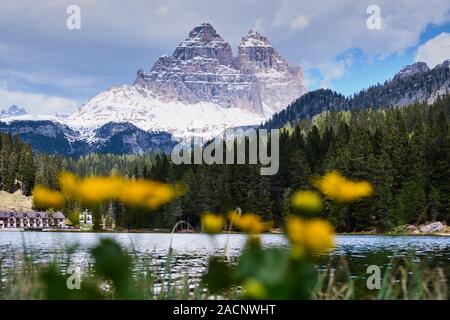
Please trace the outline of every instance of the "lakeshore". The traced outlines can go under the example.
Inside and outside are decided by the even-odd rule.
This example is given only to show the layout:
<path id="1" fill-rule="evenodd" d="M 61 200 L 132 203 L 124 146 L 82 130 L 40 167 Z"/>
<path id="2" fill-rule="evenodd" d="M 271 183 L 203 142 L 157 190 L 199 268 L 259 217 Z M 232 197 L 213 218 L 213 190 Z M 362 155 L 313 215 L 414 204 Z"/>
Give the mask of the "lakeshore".
<path id="1" fill-rule="evenodd" d="M 77 228 L 53 229 L 44 229 L 38 230 L 34 229 L 14 228 L 2 228 L 0 232 L 36 232 L 59 233 L 89 233 L 106 234 L 110 233 L 115 234 L 172 234 L 171 230 L 167 229 L 163 230 L 159 229 L 134 229 L 128 230 L 124 229 L 114 230 L 104 230 L 98 231 L 88 230 L 84 230 Z M 430 236 L 449 237 L 450 233 L 447 226 L 446 232 L 423 233 L 401 232 L 379 232 L 379 233 L 372 231 L 348 232 L 336 233 L 336 235 L 363 236 L 367 235 L 376 236 L 384 236 L 388 237 L 403 236 L 417 237 L 426 236 Z M 181 231 L 177 231 L 176 234 L 205 234 L 201 232 Z M 283 235 L 283 231 L 270 231 L 270 230 L 262 234 Z M 244 234 L 246 233 L 235 231 L 226 232 L 220 233 L 222 235 Z"/>

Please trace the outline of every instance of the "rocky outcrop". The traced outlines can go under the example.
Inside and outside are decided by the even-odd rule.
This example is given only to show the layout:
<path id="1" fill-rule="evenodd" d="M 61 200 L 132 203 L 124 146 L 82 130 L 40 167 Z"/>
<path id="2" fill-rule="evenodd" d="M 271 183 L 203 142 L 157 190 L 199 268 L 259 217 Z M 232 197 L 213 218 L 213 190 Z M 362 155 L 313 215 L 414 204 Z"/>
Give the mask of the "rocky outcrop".
<path id="1" fill-rule="evenodd" d="M 410 225 L 412 224 L 402 225 L 398 226 L 391 230 L 391 233 L 396 234 L 408 234 L 413 235 L 428 234 L 439 233 L 440 235 L 444 235 L 449 234 L 450 230 L 442 222 L 436 221 L 438 222 L 434 222 L 421 225 Z"/>
<path id="2" fill-rule="evenodd" d="M 428 72 L 430 69 L 426 63 L 424 62 L 418 62 L 411 65 L 406 66 L 399 71 L 394 77 L 394 79 L 402 79 L 416 74 Z"/>
<path id="3" fill-rule="evenodd" d="M 449 69 L 450 67 L 450 59 L 448 59 L 442 62 L 442 63 L 437 65 L 435 68 L 445 69 Z"/>
<path id="4" fill-rule="evenodd" d="M 434 223 L 427 224 L 419 228 L 419 231 L 423 233 L 430 233 L 441 232 L 443 231 L 445 227 L 444 226 L 441 222 L 432 222 Z"/>
<path id="5" fill-rule="evenodd" d="M 187 62 L 186 61 L 177 59 L 172 56 L 162 56 L 155 64 L 148 74 L 139 69 L 135 85 L 142 86 L 150 91 L 162 101 L 166 102 L 177 101 L 188 104 L 192 104 L 204 102 L 208 102 L 216 104 L 224 108 L 230 108 L 235 107 L 249 110 L 259 114 L 263 112 L 259 94 L 259 90 L 254 76 L 250 75 L 246 76 L 229 66 L 220 64 L 219 60 L 206 58 L 197 57 Z"/>

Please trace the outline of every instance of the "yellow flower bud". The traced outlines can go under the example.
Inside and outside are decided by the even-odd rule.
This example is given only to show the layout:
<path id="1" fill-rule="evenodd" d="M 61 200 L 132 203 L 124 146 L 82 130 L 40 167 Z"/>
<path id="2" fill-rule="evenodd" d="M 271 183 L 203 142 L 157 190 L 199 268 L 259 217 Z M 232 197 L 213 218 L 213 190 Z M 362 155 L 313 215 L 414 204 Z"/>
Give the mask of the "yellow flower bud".
<path id="1" fill-rule="evenodd" d="M 203 230 L 208 233 L 210 234 L 214 234 L 219 233 L 222 231 L 225 224 L 225 220 L 222 216 L 213 214 L 211 213 L 204 213 L 202 216 L 202 222 Z"/>
<path id="2" fill-rule="evenodd" d="M 323 194 L 332 199 L 337 200 L 343 202 L 352 202 L 371 195 L 373 192 L 373 188 L 369 182 L 365 181 L 357 182 L 349 180 L 344 177 L 337 171 L 333 171 L 328 173 L 323 177 L 315 180 L 313 183 Z"/>
<path id="3" fill-rule="evenodd" d="M 62 192 L 66 195 L 72 196 L 77 194 L 78 190 L 77 191 L 78 181 L 77 176 L 72 173 L 68 172 L 63 172 L 59 174 L 58 179 Z"/>
<path id="4" fill-rule="evenodd" d="M 33 190 L 32 197 L 33 195 L 33 203 L 35 207 L 42 210 L 51 209 L 57 209 L 61 208 L 64 202 L 64 199 L 60 192 L 49 189 L 46 187 L 41 185 L 37 185 Z"/>
<path id="5" fill-rule="evenodd" d="M 252 299 L 264 299 L 267 295 L 266 289 L 265 288 L 263 284 L 259 281 L 251 278 L 246 280 L 243 286 L 245 294 L 246 297 Z"/>
<path id="6" fill-rule="evenodd" d="M 333 247 L 333 227 L 326 221 L 321 219 L 305 220 L 295 216 L 291 216 L 287 219 L 286 226 L 286 232 L 292 246 L 292 251 L 295 256 L 300 257 L 304 252 L 311 254 L 325 252 Z"/>
<path id="7" fill-rule="evenodd" d="M 318 253 L 325 252 L 333 247 L 333 229 L 331 225 L 327 221 L 319 219 L 313 219 L 315 220 L 308 221 L 305 230 L 305 244 L 306 248 L 309 252 Z"/>
<path id="8" fill-rule="evenodd" d="M 254 234 L 258 234 L 263 232 L 271 228 L 272 224 L 271 222 L 265 222 L 257 215 L 253 213 L 247 213 L 240 215 L 235 212 L 229 212 L 229 218 L 232 224 L 242 231 L 247 233 Z"/>
<path id="9" fill-rule="evenodd" d="M 64 196 L 69 196 L 89 204 L 96 204 L 115 199 L 120 201 L 130 207 L 141 208 L 153 210 L 167 203 L 182 193 L 181 188 L 177 188 L 160 182 L 140 179 L 136 180 L 127 179 L 119 176 L 101 177 L 93 176 L 79 179 L 72 173 L 64 172 L 59 175 L 59 181 Z"/>
<path id="10" fill-rule="evenodd" d="M 303 213 L 316 213 L 322 211 L 323 207 L 321 198 L 317 193 L 309 191 L 299 191 L 294 194 L 292 199 L 292 203 L 293 207 L 297 209 Z"/>

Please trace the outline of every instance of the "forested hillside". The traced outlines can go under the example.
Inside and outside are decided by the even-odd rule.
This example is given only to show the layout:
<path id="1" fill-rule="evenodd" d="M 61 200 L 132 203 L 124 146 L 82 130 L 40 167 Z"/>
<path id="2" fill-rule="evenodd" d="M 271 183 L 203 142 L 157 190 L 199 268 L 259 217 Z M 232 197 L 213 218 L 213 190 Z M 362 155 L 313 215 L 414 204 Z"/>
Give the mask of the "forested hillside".
<path id="1" fill-rule="evenodd" d="M 338 170 L 348 177 L 371 181 L 376 191 L 373 197 L 354 204 L 339 205 L 328 203 L 325 216 L 333 222 L 339 231 L 357 231 L 371 229 L 386 230 L 400 224 L 417 223 L 434 220 L 448 221 L 450 217 L 450 138 L 449 127 L 450 99 L 438 100 L 434 105 L 416 104 L 404 108 L 337 112 L 326 112 L 317 117 L 313 123 L 305 120 L 293 126 L 288 126 L 283 129 L 280 139 L 280 171 L 272 177 L 260 176 L 258 168 L 248 165 L 188 166 L 183 169 L 169 167 L 166 171 L 179 173 L 170 175 L 170 179 L 182 176 L 190 191 L 179 202 L 178 207 L 184 219 L 197 223 L 199 213 L 206 210 L 221 212 L 239 206 L 245 211 L 254 211 L 268 219 L 280 222 L 289 210 L 289 199 L 295 189 L 310 186 L 312 176 L 331 170 Z"/>
<path id="2" fill-rule="evenodd" d="M 32 150 L 30 145 L 21 142 L 18 135 L 13 136 L 9 134 L 0 134 L 0 190 L 11 192 L 15 191 L 19 186 L 20 182 L 22 184 L 22 188 L 25 194 L 29 194 L 34 186 L 37 172 L 33 158 Z"/>
<path id="3" fill-rule="evenodd" d="M 289 210 L 290 197 L 295 189 L 311 187 L 311 178 L 331 170 L 338 170 L 349 178 L 369 180 L 376 190 L 374 196 L 356 203 L 346 204 L 327 203 L 324 216 L 334 223 L 338 231 L 387 230 L 397 225 L 409 223 L 420 223 L 433 220 L 450 221 L 450 133 L 449 128 L 450 96 L 431 105 L 415 103 L 404 108 L 332 112 L 326 112 L 315 117 L 314 121 L 306 120 L 284 126 L 280 138 L 280 170 L 275 176 L 261 176 L 258 165 L 173 165 L 165 154 L 151 155 L 104 155 L 92 154 L 78 158 L 38 154 L 32 158 L 30 145 L 21 143 L 17 136 L 1 135 L 1 178 L 3 190 L 13 191 L 15 178 L 23 182 L 27 194 L 36 182 L 58 189 L 57 176 L 61 170 L 68 170 L 82 176 L 120 174 L 130 177 L 150 178 L 171 183 L 180 182 L 186 186 L 186 193 L 179 199 L 156 212 L 128 212 L 117 202 L 103 208 L 113 212 L 119 225 L 126 228 L 149 227 L 169 227 L 182 218 L 198 228 L 200 214 L 205 211 L 224 213 L 239 206 L 243 211 L 252 211 L 279 224 Z M 83 209 L 70 206 L 65 210 Z"/>

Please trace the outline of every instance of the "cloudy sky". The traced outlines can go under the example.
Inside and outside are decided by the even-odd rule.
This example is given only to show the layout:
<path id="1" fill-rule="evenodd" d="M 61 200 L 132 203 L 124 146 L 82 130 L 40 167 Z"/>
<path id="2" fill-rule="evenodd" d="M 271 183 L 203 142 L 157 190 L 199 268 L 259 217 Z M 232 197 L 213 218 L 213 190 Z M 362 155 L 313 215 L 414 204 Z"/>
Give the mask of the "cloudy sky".
<path id="1" fill-rule="evenodd" d="M 235 51 L 242 36 L 250 29 L 255 29 L 267 36 L 278 51 L 290 61 L 303 67 L 307 86 L 311 89 L 326 87 L 350 95 L 370 85 L 390 79 L 402 66 L 421 60 L 428 63 L 431 67 L 450 57 L 450 1 L 446 0 L 278 0 L 98 0 L 18 0 L 0 2 L 0 110 L 14 103 L 34 113 L 70 112 L 99 92 L 109 87 L 132 83 L 138 68 L 148 69 L 161 54 L 171 54 L 178 43 L 185 38 L 190 30 L 203 22 L 210 22 Z M 69 30 L 66 26 L 69 5 L 78 5 L 81 10 L 81 30 Z M 382 29 L 369 29 L 367 7 L 376 4 L 380 9 Z"/>

